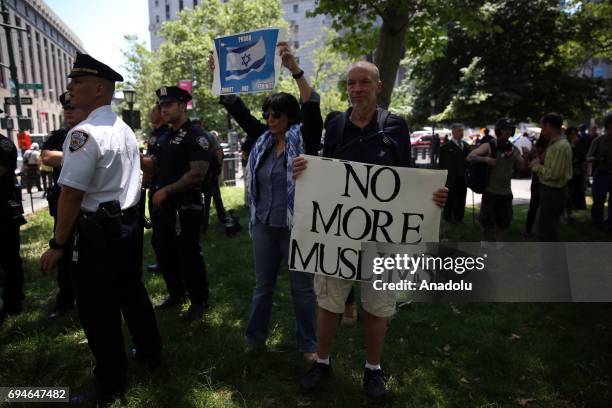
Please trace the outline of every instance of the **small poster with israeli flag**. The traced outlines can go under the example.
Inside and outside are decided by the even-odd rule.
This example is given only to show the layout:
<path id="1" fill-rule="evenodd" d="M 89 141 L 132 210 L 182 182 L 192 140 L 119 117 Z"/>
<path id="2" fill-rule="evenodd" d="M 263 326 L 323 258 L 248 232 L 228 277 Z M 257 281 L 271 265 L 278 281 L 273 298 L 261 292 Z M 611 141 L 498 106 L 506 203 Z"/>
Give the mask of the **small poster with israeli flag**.
<path id="1" fill-rule="evenodd" d="M 278 55 L 276 45 L 285 38 L 285 30 L 278 28 L 266 28 L 222 37 L 215 38 L 213 55 L 215 66 L 213 77 L 212 94 L 217 95 L 263 92 L 273 90 L 280 74 L 281 60 Z"/>

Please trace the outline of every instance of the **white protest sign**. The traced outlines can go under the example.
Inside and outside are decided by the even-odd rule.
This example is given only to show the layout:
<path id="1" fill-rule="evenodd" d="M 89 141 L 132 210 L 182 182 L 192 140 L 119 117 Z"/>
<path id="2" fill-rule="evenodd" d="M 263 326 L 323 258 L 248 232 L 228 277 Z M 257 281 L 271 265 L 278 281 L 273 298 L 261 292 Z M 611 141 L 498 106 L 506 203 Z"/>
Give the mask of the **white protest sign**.
<path id="1" fill-rule="evenodd" d="M 447 171 L 383 166 L 310 156 L 306 156 L 309 166 L 297 179 L 295 192 L 293 225 L 289 253 L 289 269 L 314 273 L 350 280 L 360 280 L 362 254 L 361 247 L 364 241 L 404 244 L 415 244 L 429 242 L 438 242 L 441 210 L 432 200 L 433 193 L 445 184 Z"/>

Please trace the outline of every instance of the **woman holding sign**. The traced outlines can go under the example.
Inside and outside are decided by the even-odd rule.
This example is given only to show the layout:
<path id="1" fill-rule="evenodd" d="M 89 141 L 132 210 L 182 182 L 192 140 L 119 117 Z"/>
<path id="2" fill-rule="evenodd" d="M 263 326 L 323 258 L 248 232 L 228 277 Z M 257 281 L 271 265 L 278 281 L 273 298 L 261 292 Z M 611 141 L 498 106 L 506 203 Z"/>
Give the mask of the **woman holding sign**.
<path id="1" fill-rule="evenodd" d="M 250 214 L 249 229 L 253 242 L 256 282 L 246 330 L 247 351 L 265 349 L 272 309 L 273 293 L 281 261 L 287 264 L 293 213 L 293 203 L 295 182 L 292 173 L 293 159 L 303 153 L 316 154 L 322 130 L 322 123 L 318 95 L 311 89 L 287 44 L 279 43 L 277 47 L 283 64 L 292 74 L 299 88 L 302 105 L 292 95 L 282 92 L 268 96 L 261 107 L 265 124 L 255 118 L 237 95 L 222 96 L 220 101 L 248 135 L 243 147 L 249 154 L 248 169 L 250 176 L 247 186 Z M 296 321 L 296 332 L 299 350 L 307 361 L 313 362 L 317 348 L 316 333 L 315 296 L 313 284 L 313 275 L 289 270 L 289 277 Z M 209 58 L 209 67 L 214 71 L 214 60 Z"/>

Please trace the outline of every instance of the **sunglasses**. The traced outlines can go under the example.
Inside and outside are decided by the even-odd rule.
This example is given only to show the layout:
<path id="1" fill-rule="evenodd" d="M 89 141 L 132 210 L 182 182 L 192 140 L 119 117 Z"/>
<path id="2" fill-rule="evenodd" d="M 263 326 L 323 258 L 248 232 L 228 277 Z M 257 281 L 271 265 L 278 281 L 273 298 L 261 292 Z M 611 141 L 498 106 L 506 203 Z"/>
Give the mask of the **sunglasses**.
<path id="1" fill-rule="evenodd" d="M 280 119 L 286 113 L 282 112 L 275 111 L 269 112 L 270 111 L 266 111 L 262 112 L 262 115 L 265 120 L 267 120 L 271 117 L 270 116 L 275 119 Z"/>

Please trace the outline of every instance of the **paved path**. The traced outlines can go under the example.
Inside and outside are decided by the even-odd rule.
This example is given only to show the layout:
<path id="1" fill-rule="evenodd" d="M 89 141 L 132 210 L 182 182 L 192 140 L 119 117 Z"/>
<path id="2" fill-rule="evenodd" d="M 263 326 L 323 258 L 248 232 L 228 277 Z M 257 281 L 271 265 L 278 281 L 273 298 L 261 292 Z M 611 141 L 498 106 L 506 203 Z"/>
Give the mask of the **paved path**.
<path id="1" fill-rule="evenodd" d="M 43 196 L 43 192 L 34 192 L 35 188 L 34 187 L 33 192 L 30 196 L 27 192 L 25 188 L 22 191 L 22 204 L 26 215 L 39 210 L 48 208 L 48 202 Z"/>

